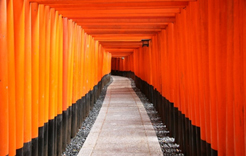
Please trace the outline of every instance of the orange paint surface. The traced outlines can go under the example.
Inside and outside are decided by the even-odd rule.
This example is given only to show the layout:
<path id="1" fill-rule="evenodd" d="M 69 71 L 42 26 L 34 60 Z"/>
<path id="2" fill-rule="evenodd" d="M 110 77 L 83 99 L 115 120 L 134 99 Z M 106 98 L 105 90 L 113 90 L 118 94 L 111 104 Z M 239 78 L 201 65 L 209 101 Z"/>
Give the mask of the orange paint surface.
<path id="1" fill-rule="evenodd" d="M 9 79 L 8 72 L 8 56 L 7 37 L 7 5 L 5 0 L 1 0 L 3 1 L 0 1 L 0 19 L 1 23 L 0 28 L 0 50 L 1 48 L 0 55 L 0 91 L 1 107 L 0 112 L 2 117 L 0 119 L 0 128 L 1 126 L 0 135 L 1 140 L 2 138 L 2 143 L 0 143 L 0 155 L 5 155 L 9 154 L 9 126 L 8 128 L 9 120 L 9 113 L 8 94 L 8 77 Z"/>
<path id="2" fill-rule="evenodd" d="M 38 128 L 39 102 L 39 13 L 38 4 L 36 3 L 31 3 L 31 45 L 32 43 L 31 50 L 31 62 L 32 62 L 31 66 L 31 70 L 32 76 L 31 80 L 32 104 L 31 109 L 32 107 L 32 138 L 37 138 L 38 136 Z"/>
<path id="3" fill-rule="evenodd" d="M 31 62 L 32 64 L 31 57 L 31 14 L 31 10 L 30 3 L 27 1 L 25 1 L 25 47 L 24 60 L 25 58 L 24 65 L 24 108 L 24 142 L 30 142 L 32 138 L 32 115 L 32 108 L 31 106 L 32 102 L 31 95 L 32 97 L 31 90 L 31 82 L 32 84 L 31 77 Z"/>
<path id="4" fill-rule="evenodd" d="M 7 33 L 8 43 L 7 41 L 8 51 L 8 74 L 9 78 L 8 83 L 9 83 L 8 88 L 8 92 L 9 112 L 9 155 L 12 156 L 16 155 L 16 131 L 16 119 L 17 121 L 16 114 L 16 79 L 18 79 L 14 76 L 16 75 L 15 71 L 16 66 L 14 65 L 16 64 L 15 57 L 15 47 L 14 42 L 15 44 L 14 37 L 14 20 L 13 1 L 11 0 L 7 2 L 7 25 L 8 29 Z"/>

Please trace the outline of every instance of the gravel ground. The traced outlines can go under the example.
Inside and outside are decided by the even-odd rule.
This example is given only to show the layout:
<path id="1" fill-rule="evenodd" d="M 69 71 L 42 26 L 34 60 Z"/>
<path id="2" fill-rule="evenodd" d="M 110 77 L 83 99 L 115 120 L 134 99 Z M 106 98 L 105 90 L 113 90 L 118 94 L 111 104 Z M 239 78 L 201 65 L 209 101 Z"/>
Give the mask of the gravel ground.
<path id="1" fill-rule="evenodd" d="M 138 88 L 136 88 L 134 81 L 130 79 L 133 89 L 136 93 L 142 102 L 149 116 L 157 135 L 164 156 L 183 156 L 185 155 L 180 152 L 183 152 L 179 149 L 179 145 L 175 143 L 175 139 L 171 137 L 169 137 L 169 132 L 166 126 L 162 122 L 159 116 L 152 103 L 150 103 L 143 93 L 142 94 Z M 101 108 L 106 94 L 107 88 L 112 82 L 112 76 L 109 83 L 103 88 L 99 98 L 90 112 L 88 117 L 86 118 L 81 127 L 75 137 L 71 139 L 71 141 L 69 145 L 68 144 L 64 153 L 63 151 L 63 156 L 76 156 L 79 152 L 83 145 L 95 121 L 98 115 Z"/>
<path id="2" fill-rule="evenodd" d="M 179 146 L 176 142 L 175 144 L 175 138 L 170 137 L 169 134 L 168 128 L 163 123 L 158 113 L 154 107 L 152 103 L 149 102 L 149 101 L 141 91 L 137 88 L 133 80 L 130 77 L 132 87 L 135 92 L 138 96 L 143 104 L 149 117 L 156 132 L 156 134 L 158 138 L 159 143 L 163 153 L 163 156 L 185 156 L 179 148 Z"/>
<path id="3" fill-rule="evenodd" d="M 79 152 L 83 145 L 94 123 L 98 115 L 103 103 L 104 99 L 106 95 L 107 88 L 113 81 L 112 76 L 110 79 L 110 82 L 103 88 L 98 100 L 97 100 L 89 114 L 89 115 L 82 124 L 82 125 L 75 137 L 71 139 L 70 145 L 69 143 L 67 146 L 65 152 L 63 152 L 63 156 L 76 156 Z"/>

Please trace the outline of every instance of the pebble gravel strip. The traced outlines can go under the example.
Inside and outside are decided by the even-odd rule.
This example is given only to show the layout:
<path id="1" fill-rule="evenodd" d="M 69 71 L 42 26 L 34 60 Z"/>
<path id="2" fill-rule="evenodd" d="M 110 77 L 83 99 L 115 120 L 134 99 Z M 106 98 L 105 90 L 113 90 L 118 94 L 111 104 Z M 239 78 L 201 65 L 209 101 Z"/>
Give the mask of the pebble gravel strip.
<path id="1" fill-rule="evenodd" d="M 98 99 L 94 105 L 88 116 L 82 124 L 82 125 L 75 137 L 71 139 L 70 145 L 69 143 L 67 146 L 65 152 L 63 152 L 63 156 L 77 156 L 84 143 L 95 121 L 99 113 L 103 103 L 105 96 L 106 96 L 107 88 L 113 81 L 112 77 L 111 76 L 110 81 L 107 85 L 105 85 Z"/>
<path id="2" fill-rule="evenodd" d="M 163 153 L 163 156 L 185 156 L 179 148 L 179 146 L 176 142 L 175 144 L 175 138 L 169 136 L 169 132 L 166 126 L 167 125 L 164 125 L 158 113 L 154 107 L 152 103 L 150 103 L 148 99 L 145 96 L 136 86 L 133 80 L 130 77 L 131 84 L 133 89 L 140 99 L 144 106 L 149 117 L 156 132 L 157 137 Z"/>

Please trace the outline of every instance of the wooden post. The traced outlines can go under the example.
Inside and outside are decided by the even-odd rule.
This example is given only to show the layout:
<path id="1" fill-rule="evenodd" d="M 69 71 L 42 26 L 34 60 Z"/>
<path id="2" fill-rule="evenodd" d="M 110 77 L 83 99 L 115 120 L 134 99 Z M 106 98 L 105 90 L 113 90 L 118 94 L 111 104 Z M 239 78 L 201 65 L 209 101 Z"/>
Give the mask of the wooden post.
<path id="1" fill-rule="evenodd" d="M 44 103 L 45 98 L 44 93 L 45 95 L 45 52 L 46 48 L 45 43 L 45 32 L 46 24 L 44 10 L 44 5 L 39 5 L 39 38 L 40 36 L 39 43 L 39 105 L 38 112 L 39 110 L 38 126 L 39 130 L 38 137 L 38 147 L 39 153 L 38 151 L 39 156 L 45 155 L 44 154 L 44 112 L 45 107 Z"/>
<path id="2" fill-rule="evenodd" d="M 245 15 L 243 12 L 245 8 L 243 0 L 237 0 L 232 2 L 228 0 L 226 6 L 227 4 L 227 17 L 228 23 L 227 29 L 228 37 L 227 41 L 228 49 L 227 47 L 228 52 L 227 54 L 228 60 L 227 65 L 227 74 L 228 72 L 227 78 L 230 85 L 227 89 L 229 93 L 233 96 L 231 99 L 226 99 L 232 101 L 228 105 L 234 106 L 232 116 L 228 117 L 228 121 L 234 119 L 233 123 L 234 131 L 234 155 L 238 156 L 245 155 L 245 148 L 244 150 L 245 144 L 244 139 L 245 131 L 246 127 L 244 127 L 244 112 L 245 114 L 244 106 L 245 104 L 243 100 L 245 97 L 243 90 L 245 89 L 242 84 L 244 83 L 243 74 L 245 70 L 243 72 L 243 62 L 245 61 L 243 58 L 243 46 L 245 43 L 242 38 L 243 31 L 244 27 L 242 18 L 243 19 Z M 235 28 L 232 30 L 233 26 Z M 231 137 L 230 135 L 226 137 Z"/>
<path id="3" fill-rule="evenodd" d="M 50 10 L 49 6 L 45 6 L 44 14 L 45 28 L 45 35 L 44 33 L 45 39 L 45 74 L 45 78 L 44 83 L 45 81 L 44 100 L 44 156 L 48 156 L 48 149 L 49 127 L 49 119 L 50 121 L 49 114 L 50 112 L 49 108 L 50 84 L 50 47 L 51 41 L 50 43 L 51 38 L 50 33 L 51 27 Z"/>
<path id="4" fill-rule="evenodd" d="M 26 156 L 31 155 L 32 149 L 32 102 L 32 97 L 31 99 L 32 93 L 32 74 L 31 69 L 32 65 L 32 61 L 31 52 L 32 54 L 31 43 L 31 6 L 29 2 L 30 1 L 25 1 L 25 45 L 24 60 L 25 58 L 24 65 L 24 124 L 24 142 L 25 142 L 23 151 L 23 155 Z"/>
<path id="5" fill-rule="evenodd" d="M 1 21 L 0 30 L 0 50 L 1 48 L 0 55 L 0 92 L 1 106 L 0 113 L 2 117 L 0 119 L 0 128 L 1 126 L 0 135 L 1 140 L 0 147 L 0 155 L 8 155 L 9 149 L 9 126 L 8 128 L 9 120 L 9 114 L 8 95 L 8 56 L 7 37 L 7 7 L 6 0 L 2 0 L 1 2 L 0 0 L 0 23 Z"/>
<path id="6" fill-rule="evenodd" d="M 37 156 L 38 154 L 38 118 L 39 112 L 38 114 L 39 104 L 39 11 L 38 4 L 36 3 L 31 3 L 31 41 L 32 47 L 31 58 L 32 62 L 31 67 L 32 77 L 31 82 L 32 80 L 32 89 L 31 87 L 32 93 L 32 154 L 33 156 Z"/>
<path id="7" fill-rule="evenodd" d="M 9 0 L 8 2 L 7 0 L 7 37 L 6 35 L 8 42 L 7 41 L 8 54 L 8 77 L 9 75 L 8 84 L 8 91 L 9 111 L 9 155 L 12 156 L 16 155 L 16 131 L 16 119 L 17 121 L 16 114 L 16 93 L 17 87 L 16 89 L 15 81 L 17 80 L 15 69 L 16 68 L 15 63 L 16 63 L 15 58 L 15 52 L 14 27 L 14 13 L 13 0 Z"/>
<path id="8" fill-rule="evenodd" d="M 25 44 L 25 23 L 24 25 L 25 19 L 25 11 L 24 0 L 15 0 L 13 4 L 14 4 L 14 32 L 15 58 L 15 62 L 16 60 L 15 67 L 16 71 L 15 69 L 16 75 L 15 73 L 16 79 L 16 148 L 17 150 L 16 155 L 18 156 L 18 155 L 22 156 L 23 154 L 24 133 L 24 66 L 25 58 L 24 60 Z"/>

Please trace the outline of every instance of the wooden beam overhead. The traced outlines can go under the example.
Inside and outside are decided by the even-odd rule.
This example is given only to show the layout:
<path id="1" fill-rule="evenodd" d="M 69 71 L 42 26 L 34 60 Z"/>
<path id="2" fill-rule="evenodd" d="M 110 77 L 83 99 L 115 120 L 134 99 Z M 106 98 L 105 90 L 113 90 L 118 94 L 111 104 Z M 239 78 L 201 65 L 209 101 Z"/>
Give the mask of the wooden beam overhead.
<path id="1" fill-rule="evenodd" d="M 133 53 L 135 49 L 137 49 L 142 46 L 141 39 L 151 39 L 156 34 L 164 29 L 166 29 L 169 23 L 174 23 L 176 19 L 176 14 L 180 13 L 180 10 L 186 7 L 190 1 L 197 1 L 195 0 L 122 0 L 53 0 L 29 0 L 29 2 L 38 2 L 36 3 L 47 5 L 56 10 L 64 17 L 73 20 L 76 24 L 81 26 L 87 34 L 91 35 L 96 40 L 98 40 L 105 50 L 112 53 L 112 57 L 120 57 L 127 56 Z"/>
<path id="2" fill-rule="evenodd" d="M 136 49 L 140 47 L 141 46 L 142 46 L 142 42 L 141 45 L 140 45 L 132 44 L 130 43 L 135 41 L 131 41 L 128 45 L 120 44 L 122 45 L 115 45 L 111 42 L 113 44 L 107 45 L 103 44 L 103 47 L 106 49 L 114 48 L 121 49 L 129 48 Z M 123 41 L 126 42 L 128 41 Z"/>
<path id="3" fill-rule="evenodd" d="M 140 45 L 143 43 L 141 41 L 129 42 L 114 41 L 101 41 L 100 44 L 107 45 L 124 45 L 129 44 Z"/>
<path id="4" fill-rule="evenodd" d="M 109 31 L 113 31 L 122 32 L 120 31 L 125 32 L 141 32 L 156 31 L 160 31 L 163 29 L 159 28 L 161 29 L 156 28 L 150 29 L 152 28 L 148 29 L 84 29 L 88 31 L 86 32 L 100 32 L 104 31 L 104 32 Z"/>
<path id="5" fill-rule="evenodd" d="M 77 1 L 73 3 L 70 2 L 66 3 L 53 3 L 49 4 L 49 6 L 55 8 L 60 11 L 61 10 L 81 9 L 88 10 L 94 10 L 103 9 L 107 10 L 118 9 L 129 9 L 129 8 L 133 9 L 137 9 L 156 8 L 154 9 L 163 8 L 180 8 L 184 7 L 188 5 L 188 2 L 186 1 L 169 1 L 155 2 L 157 1 L 150 2 L 152 1 L 146 2 L 131 2 L 125 3 L 124 1 L 112 3 L 92 3 L 89 1 L 82 3 Z"/>
<path id="6" fill-rule="evenodd" d="M 112 55 L 112 57 L 125 57 L 131 55 L 133 53 L 111 53 Z"/>
<path id="7" fill-rule="evenodd" d="M 105 49 L 109 52 L 113 52 L 117 53 L 122 52 L 133 52 L 135 50 L 133 49 Z"/>
<path id="8" fill-rule="evenodd" d="M 180 9 L 178 8 L 172 8 L 168 9 L 133 9 L 115 10 L 73 10 L 59 11 L 59 13 L 65 16 L 72 18 L 81 18 L 79 17 L 88 18 L 95 18 L 116 17 L 122 17 L 120 18 L 127 17 L 160 17 L 175 16 L 175 14 L 180 12 Z"/>
<path id="9" fill-rule="evenodd" d="M 102 41 L 119 41 L 126 42 L 124 41 L 128 42 L 132 42 L 133 40 L 133 42 L 137 41 L 141 41 L 143 38 L 147 39 L 151 39 L 152 36 L 142 36 L 138 37 L 134 36 L 123 37 L 119 36 L 120 37 L 115 36 L 111 36 L 110 38 L 110 36 L 106 37 L 98 36 L 99 37 L 95 37 L 93 38 L 99 41 L 99 42 Z"/>
<path id="10" fill-rule="evenodd" d="M 107 34 L 151 34 L 161 31 L 161 29 L 85 29 L 86 32 L 91 35 Z"/>
<path id="11" fill-rule="evenodd" d="M 101 30 L 106 29 L 104 30 L 111 29 L 117 29 L 115 30 L 119 29 L 117 30 L 124 29 L 165 29 L 166 27 L 166 25 L 149 25 L 151 26 L 147 25 L 148 26 L 144 25 L 126 25 L 128 26 L 124 25 L 123 26 L 121 25 L 112 25 L 106 26 L 108 25 L 104 26 L 106 25 L 101 25 L 97 26 L 82 26 L 83 29 L 85 29 L 85 31 L 89 29 L 95 29 L 93 30 L 97 29 Z"/>
<path id="12" fill-rule="evenodd" d="M 106 50 L 111 51 L 125 51 L 123 50 L 129 51 L 133 51 L 134 49 L 138 49 L 136 48 L 125 48 L 121 47 L 117 48 L 111 47 L 109 48 L 105 48 Z"/>
<path id="13" fill-rule="evenodd" d="M 158 14 L 179 13 L 180 11 L 180 9 L 178 8 L 167 8 L 163 9 L 127 9 L 117 10 L 119 9 L 107 10 L 100 9 L 96 10 L 88 10 L 76 9 L 60 11 L 59 12 L 63 14 L 78 14 L 83 17 L 86 14 L 92 15 L 93 14 Z"/>
<path id="14" fill-rule="evenodd" d="M 76 19 L 72 19 L 77 23 L 85 24 L 90 23 L 102 23 L 100 24 L 107 23 L 120 23 L 118 24 L 125 23 L 133 24 L 135 23 L 139 24 L 149 23 L 153 24 L 158 23 L 168 23 L 175 22 L 175 17 L 152 17 L 148 18 L 107 18 L 103 19 L 99 18 L 89 19 L 84 18 Z"/>
<path id="15" fill-rule="evenodd" d="M 100 41 L 100 44 L 106 49 L 136 49 L 140 47 L 141 45 L 142 47 L 142 43 L 141 41 L 137 41 L 133 42 L 135 41 L 128 42 L 126 41 L 122 42 L 118 41 L 119 42 L 115 41 Z"/>
<path id="16" fill-rule="evenodd" d="M 136 25 L 147 25 L 145 26 L 151 25 L 149 26 L 153 25 L 151 26 L 156 25 L 168 25 L 168 23 L 89 23 L 79 22 L 75 22 L 79 25 L 84 26 L 99 26 L 97 25 L 106 26 L 110 26 L 119 25 L 123 26 Z M 173 23 L 172 21 L 171 23 Z"/>
<path id="17" fill-rule="evenodd" d="M 59 2 L 61 4 L 73 4 L 71 3 L 80 4 L 86 3 L 89 1 L 87 0 L 58 0 L 60 1 L 54 0 L 30 0 L 30 2 L 36 2 L 42 4 L 57 4 Z M 120 3 L 123 1 L 121 0 L 106 0 L 108 1 L 104 0 L 90 0 L 89 3 Z M 155 2 L 184 2 L 195 1 L 197 0 L 155 0 Z M 140 3 L 145 2 L 150 2 L 150 0 L 124 0 L 124 3 L 132 3 L 136 2 Z"/>
<path id="18" fill-rule="evenodd" d="M 79 12 L 73 11 L 75 12 L 64 12 L 62 11 L 58 13 L 62 14 L 65 17 L 69 17 L 71 19 L 89 18 L 95 19 L 96 18 L 103 18 L 101 19 L 108 18 L 134 18 L 138 17 L 145 18 L 157 17 L 159 18 L 164 17 L 175 17 L 176 13 L 157 13 L 153 14 L 143 13 L 136 14 L 126 13 L 121 13 L 113 14 L 115 13 L 99 14 L 101 13 L 91 14 Z"/>

